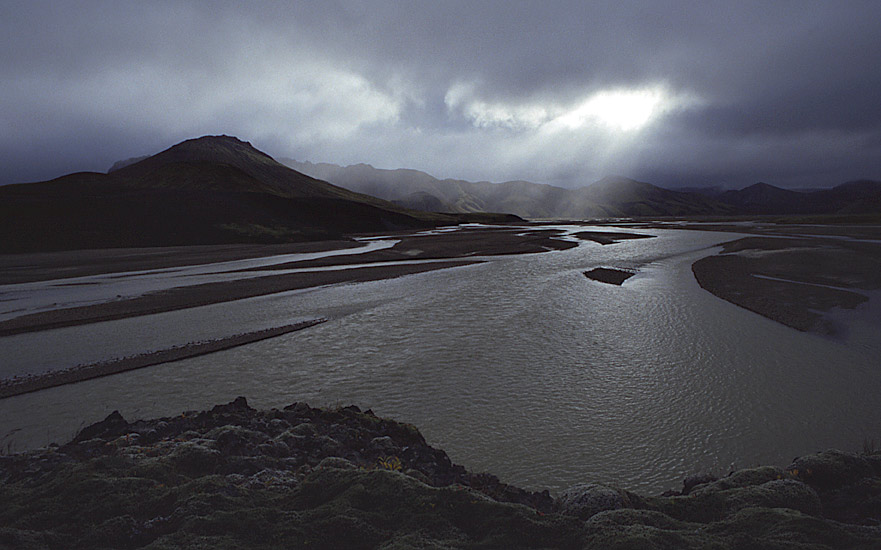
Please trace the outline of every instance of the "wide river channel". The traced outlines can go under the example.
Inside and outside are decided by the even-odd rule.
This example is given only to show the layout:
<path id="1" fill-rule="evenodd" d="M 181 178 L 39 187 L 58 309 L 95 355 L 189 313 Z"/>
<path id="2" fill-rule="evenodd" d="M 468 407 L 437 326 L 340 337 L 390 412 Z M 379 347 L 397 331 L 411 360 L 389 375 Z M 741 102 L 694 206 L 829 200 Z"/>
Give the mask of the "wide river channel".
<path id="1" fill-rule="evenodd" d="M 649 494 L 680 486 L 685 475 L 707 472 L 723 475 L 732 469 L 767 464 L 786 466 L 795 456 L 831 447 L 859 451 L 865 441 L 881 442 L 881 342 L 878 325 L 860 310 L 847 314 L 852 330 L 844 340 L 802 333 L 720 300 L 698 286 L 689 268 L 695 260 L 718 250 L 715 245 L 739 237 L 730 233 L 671 230 L 633 230 L 658 236 L 606 246 L 585 242 L 567 251 L 488 258 L 487 263 L 374 282 L 321 287 L 142 317 L 0 338 L 0 376 L 57 368 L 322 317 L 330 321 L 308 329 L 221 352 L 0 400 L 0 441 L 6 450 L 21 450 L 70 439 L 78 429 L 118 409 L 129 421 L 203 409 L 244 395 L 255 408 L 281 407 L 296 401 L 325 406 L 355 404 L 378 414 L 417 425 L 431 445 L 445 449 L 454 461 L 474 471 L 489 471 L 522 488 L 559 490 L 580 482 L 602 482 Z M 597 266 L 635 268 L 640 271 L 620 287 L 589 280 L 581 273 Z"/>

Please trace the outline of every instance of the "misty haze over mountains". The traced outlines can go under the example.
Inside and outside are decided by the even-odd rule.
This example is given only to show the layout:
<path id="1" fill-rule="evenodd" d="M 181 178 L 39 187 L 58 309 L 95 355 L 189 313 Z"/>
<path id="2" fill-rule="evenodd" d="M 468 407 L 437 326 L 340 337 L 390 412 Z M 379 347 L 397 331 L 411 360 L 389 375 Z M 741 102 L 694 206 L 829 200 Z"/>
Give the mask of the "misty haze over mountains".
<path id="1" fill-rule="evenodd" d="M 669 189 L 619 176 L 609 176 L 587 186 L 571 189 L 523 181 L 496 183 L 436 178 L 424 172 L 408 169 L 378 169 L 368 164 L 342 166 L 326 163 L 301 162 L 282 158 L 282 163 L 302 173 L 357 192 L 385 199 L 415 210 L 450 212 L 505 212 L 528 218 L 567 218 L 572 219 L 629 216 L 715 216 L 759 214 L 774 215 L 862 214 L 881 212 L 881 182 L 866 180 L 849 182 L 827 189 L 812 191 L 797 191 L 784 189 L 762 182 L 737 190 L 725 190 L 718 187 Z"/>
<path id="2" fill-rule="evenodd" d="M 881 182 L 865 180 L 846 183 L 827 190 L 803 193 L 759 183 L 737 191 L 676 191 L 622 177 L 608 177 L 585 187 L 570 189 L 524 181 L 498 183 L 440 180 L 417 170 L 381 170 L 365 164 L 345 167 L 289 161 L 284 165 L 249 144 L 231 136 L 206 136 L 182 142 L 156 155 L 117 161 L 108 173 L 84 172 L 70 174 L 45 182 L 0 186 L 0 233 L 3 252 L 134 246 L 161 246 L 255 242 L 291 242 L 339 238 L 345 234 L 421 228 L 468 222 L 495 223 L 530 218 L 584 219 L 618 217 L 769 215 L 845 215 L 881 212 Z"/>

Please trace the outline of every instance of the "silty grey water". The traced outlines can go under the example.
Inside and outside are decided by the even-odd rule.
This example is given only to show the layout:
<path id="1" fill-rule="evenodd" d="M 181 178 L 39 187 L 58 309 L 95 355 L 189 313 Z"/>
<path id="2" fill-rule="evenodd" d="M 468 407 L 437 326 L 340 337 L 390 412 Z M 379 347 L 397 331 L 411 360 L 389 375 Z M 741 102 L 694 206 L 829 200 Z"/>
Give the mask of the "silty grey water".
<path id="1" fill-rule="evenodd" d="M 72 360 L 94 347 L 89 342 L 137 340 L 147 350 L 180 333 L 200 335 L 240 332 L 321 315 L 332 321 L 311 329 L 215 354 L 34 393 L 0 401 L 3 432 L 16 428 L 19 448 L 68 438 L 84 423 L 97 421 L 116 408 L 129 419 L 175 414 L 247 395 L 252 406 L 271 407 L 302 400 L 316 405 L 355 404 L 418 426 L 431 444 L 444 448 L 452 459 L 476 471 L 492 471 L 504 481 L 526 487 L 557 490 L 579 482 L 602 482 L 650 493 L 678 486 L 685 474 L 764 464 L 785 465 L 796 455 L 831 447 L 858 450 L 865 438 L 881 437 L 881 411 L 876 405 L 881 382 L 876 325 L 857 323 L 846 342 L 796 331 L 718 299 L 699 288 L 690 271 L 691 263 L 734 235 L 708 232 L 651 230 L 659 237 L 605 246 L 588 243 L 567 251 L 499 258 L 487 263 L 388 280 L 286 293 L 158 315 L 0 339 L 7 353 L 24 353 L 29 346 L 65 351 Z M 588 280 L 581 273 L 596 266 L 639 267 L 639 274 L 619 287 Z"/>

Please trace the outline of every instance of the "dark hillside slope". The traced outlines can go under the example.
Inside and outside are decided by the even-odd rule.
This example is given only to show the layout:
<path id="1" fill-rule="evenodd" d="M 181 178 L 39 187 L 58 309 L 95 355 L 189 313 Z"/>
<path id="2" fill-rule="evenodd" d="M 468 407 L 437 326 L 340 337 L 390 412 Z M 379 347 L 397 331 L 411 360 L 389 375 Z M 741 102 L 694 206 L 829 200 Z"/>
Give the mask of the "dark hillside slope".
<path id="1" fill-rule="evenodd" d="M 833 188 L 815 193 L 818 199 L 832 205 L 836 209 L 835 213 L 844 214 L 864 214 L 881 212 L 881 182 L 869 180 L 858 180 L 844 183 Z"/>
<path id="2" fill-rule="evenodd" d="M 275 162 L 272 158 L 236 138 L 210 136 L 187 141 L 158 154 L 108 174 L 76 173 L 45 182 L 0 187 L 0 253 L 8 253 L 112 247 L 285 242 L 337 238 L 344 234 L 418 228 L 456 222 L 455 217 L 414 211 L 376 198 L 355 193 L 309 177 Z"/>
<path id="3" fill-rule="evenodd" d="M 404 214 L 383 210 L 367 204 L 328 198 L 285 198 L 263 193 L 227 190 L 209 191 L 183 188 L 143 189 L 123 186 L 102 174 L 76 174 L 77 185 L 61 180 L 35 188 L 17 189 L 15 185 L 0 189 L 0 253 L 101 248 L 217 244 L 238 242 L 271 243 L 339 238 L 342 234 L 422 227 L 429 225 Z"/>
<path id="4" fill-rule="evenodd" d="M 814 191 L 798 191 L 788 190 L 764 183 L 758 183 L 737 191 L 728 191 L 719 196 L 719 200 L 733 206 L 738 213 L 749 214 L 800 215 L 839 215 L 881 213 L 881 182 L 870 180 L 858 180 L 841 184 L 831 188 Z"/>
<path id="5" fill-rule="evenodd" d="M 204 165 L 225 165 L 236 169 L 260 182 L 261 186 L 260 192 L 270 192 L 279 196 L 291 198 L 318 198 L 341 199 L 373 205 L 388 210 L 411 214 L 415 213 L 373 196 L 354 192 L 311 177 L 285 166 L 251 145 L 234 137 L 225 136 L 206 136 L 185 141 L 157 154 L 113 172 L 112 176 L 128 180 L 142 186 L 160 187 L 168 185 L 169 180 L 176 186 L 179 166 L 197 163 Z"/>
<path id="6" fill-rule="evenodd" d="M 719 200 L 734 207 L 738 213 L 751 214 L 759 214 L 818 213 L 823 211 L 823 204 L 809 194 L 784 189 L 762 182 L 760 182 L 736 191 L 728 191 L 719 196 Z"/>

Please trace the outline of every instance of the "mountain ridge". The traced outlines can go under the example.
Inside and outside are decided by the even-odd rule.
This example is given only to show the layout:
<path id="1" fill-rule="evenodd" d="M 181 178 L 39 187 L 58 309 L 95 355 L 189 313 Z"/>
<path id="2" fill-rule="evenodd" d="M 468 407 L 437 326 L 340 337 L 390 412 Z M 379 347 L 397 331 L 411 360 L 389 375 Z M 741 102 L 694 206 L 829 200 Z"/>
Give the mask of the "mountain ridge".
<path id="1" fill-rule="evenodd" d="M 179 143 L 159 153 L 107 173 L 80 172 L 41 182 L 0 186 L 0 253 L 99 248 L 239 243 L 270 243 L 336 239 L 348 234 L 425 228 L 458 223 L 461 217 L 410 210 L 382 199 L 357 193 L 311 177 L 284 166 L 250 144 L 230 136 L 204 136 Z M 511 221 L 506 217 L 487 215 L 470 220 Z"/>
<path id="2" fill-rule="evenodd" d="M 708 189 L 684 188 L 667 188 L 621 176 L 607 176 L 588 185 L 573 189 L 519 180 L 498 183 L 436 178 L 427 173 L 411 169 L 379 169 L 364 163 L 346 166 L 324 163 L 299 162 L 288 158 L 280 158 L 281 162 L 298 170 L 345 187 L 418 208 L 418 201 L 409 202 L 406 197 L 420 192 L 420 202 L 426 202 L 426 194 L 459 212 L 486 210 L 509 212 L 527 218 L 556 218 L 571 219 L 605 217 L 635 217 L 832 214 L 869 213 L 881 212 L 881 182 L 865 179 L 848 182 L 825 189 L 802 191 L 784 189 L 762 182 L 737 190 L 726 190 L 717 186 Z"/>
<path id="3" fill-rule="evenodd" d="M 645 182 L 641 182 L 620 176 L 609 176 L 589 186 L 571 189 L 520 180 L 493 183 L 486 181 L 473 182 L 454 179 L 438 179 L 424 172 L 410 169 L 387 170 L 374 168 L 367 164 L 358 164 L 345 167 L 328 163 L 305 163 L 283 158 L 281 162 L 296 169 L 342 186 L 391 200 L 401 200 L 415 192 L 427 193 L 460 212 L 485 210 L 509 212 L 525 218 L 587 218 L 653 215 L 659 216 L 680 215 L 722 215 L 731 213 L 731 208 L 708 197 L 668 190 Z"/>

